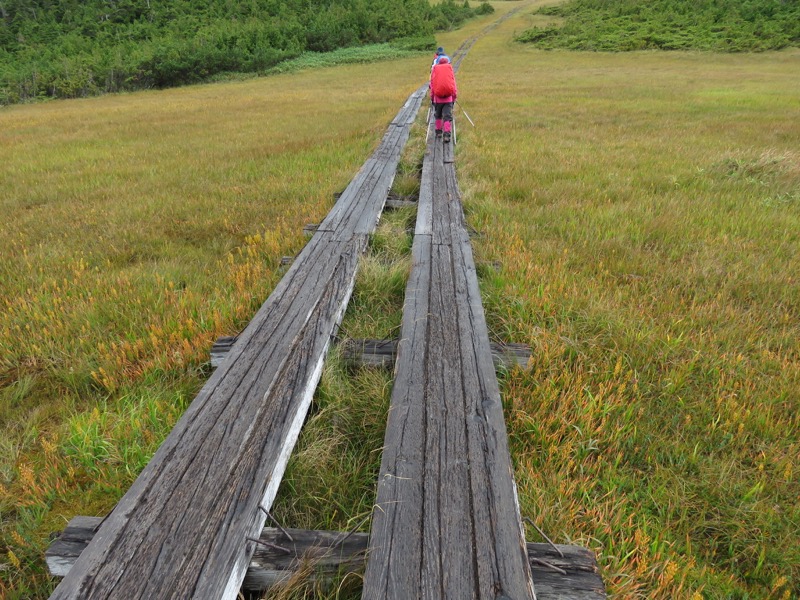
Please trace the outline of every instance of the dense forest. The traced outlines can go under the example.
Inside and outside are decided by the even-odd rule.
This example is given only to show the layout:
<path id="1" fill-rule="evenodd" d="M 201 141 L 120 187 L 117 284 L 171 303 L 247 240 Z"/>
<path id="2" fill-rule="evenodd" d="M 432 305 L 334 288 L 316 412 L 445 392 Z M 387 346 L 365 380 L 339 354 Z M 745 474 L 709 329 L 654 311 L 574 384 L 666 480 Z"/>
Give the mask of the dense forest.
<path id="1" fill-rule="evenodd" d="M 671 50 L 703 50 L 731 52 L 776 50 L 800 44 L 800 0 L 572 0 L 566 3 L 543 8 L 540 14 L 562 17 L 565 21 L 557 26 L 529 29 L 517 39 L 545 48 L 564 48 L 580 50 L 625 51 L 650 49 Z"/>
<path id="2" fill-rule="evenodd" d="M 431 47 L 433 31 L 455 27 L 472 15 L 494 10 L 487 3 L 475 8 L 448 0 L 432 6 L 425 0 L 7 0 L 0 0 L 0 105 L 46 96 L 63 98 L 134 89 L 179 85 L 206 80 L 216 74 L 233 72 L 258 73 L 305 52 L 324 52 L 345 47 L 404 40 L 405 47 Z"/>

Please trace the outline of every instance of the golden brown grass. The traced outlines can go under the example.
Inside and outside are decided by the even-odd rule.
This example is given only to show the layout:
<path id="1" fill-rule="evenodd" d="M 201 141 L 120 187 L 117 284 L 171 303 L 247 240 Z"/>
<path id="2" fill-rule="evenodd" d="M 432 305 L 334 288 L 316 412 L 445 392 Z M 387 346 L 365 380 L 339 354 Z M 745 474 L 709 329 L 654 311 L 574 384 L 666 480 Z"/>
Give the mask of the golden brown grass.
<path id="1" fill-rule="evenodd" d="M 597 551 L 610 594 L 626 598 L 790 598 L 800 587 L 797 462 L 800 457 L 798 318 L 800 191 L 797 148 L 800 137 L 797 50 L 760 56 L 695 53 L 594 54 L 534 51 L 508 41 L 528 20 L 515 18 L 475 46 L 459 75 L 460 99 L 478 128 L 459 118 L 459 172 L 472 224 L 486 234 L 477 251 L 485 259 L 503 261 L 502 272 L 483 281 L 491 330 L 496 337 L 534 346 L 531 372 L 512 372 L 504 378 L 505 403 L 523 510 L 561 541 L 576 540 Z"/>

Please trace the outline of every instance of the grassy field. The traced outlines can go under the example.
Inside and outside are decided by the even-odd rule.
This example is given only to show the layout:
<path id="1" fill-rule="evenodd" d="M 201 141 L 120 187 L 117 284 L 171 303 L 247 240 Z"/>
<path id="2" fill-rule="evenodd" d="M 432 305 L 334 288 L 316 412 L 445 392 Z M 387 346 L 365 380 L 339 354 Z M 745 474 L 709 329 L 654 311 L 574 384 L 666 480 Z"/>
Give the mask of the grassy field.
<path id="1" fill-rule="evenodd" d="M 541 52 L 507 42 L 520 23 L 513 20 L 476 46 L 460 72 L 460 98 L 478 128 L 461 123 L 460 178 L 473 226 L 487 234 L 477 250 L 484 259 L 503 261 L 503 272 L 483 279 L 491 330 L 498 338 L 530 343 L 535 348 L 532 371 L 504 377 L 505 400 L 523 512 L 536 517 L 552 535 L 582 542 L 599 552 L 609 590 L 622 597 L 673 598 L 790 598 L 800 594 L 799 410 L 800 226 L 800 121 L 798 51 L 740 56 L 699 53 L 646 53 L 616 54 Z"/>
<path id="2" fill-rule="evenodd" d="M 501 383 L 522 508 L 557 541 L 582 543 L 597 552 L 609 593 L 616 598 L 792 598 L 800 594 L 800 487 L 796 466 L 800 460 L 800 334 L 800 121 L 798 51 L 736 56 L 702 53 L 600 54 L 538 51 L 510 41 L 542 17 L 519 15 L 474 45 L 459 74 L 460 100 L 477 125 L 473 130 L 458 111 L 458 172 L 471 225 L 484 234 L 475 243 L 478 260 L 502 262 L 501 271 L 480 270 L 492 337 L 533 346 L 531 370 L 502 373 Z M 215 336 L 239 332 L 281 276 L 279 260 L 303 246 L 302 225 L 319 221 L 377 142 L 405 98 L 425 77 L 429 57 L 365 65 L 341 66 L 242 82 L 7 108 L 0 111 L 0 307 L 0 598 L 46 597 L 52 587 L 41 561 L 48 536 L 74 514 L 103 514 L 114 505 L 207 377 L 207 352 Z M 276 503 L 276 513 L 291 526 L 347 529 L 371 510 L 391 381 L 388 372 L 350 369 L 333 355 Z M 353 337 L 383 337 L 397 330 L 408 263 L 408 211 L 387 215 L 364 264 L 342 332 Z M 422 149 L 419 127 L 406 156 L 397 186 L 412 191 Z M 438 38 L 449 52 L 497 15 Z M 358 581 L 347 581 L 318 597 L 357 597 Z M 519 4 L 498 2 L 498 14 Z"/>

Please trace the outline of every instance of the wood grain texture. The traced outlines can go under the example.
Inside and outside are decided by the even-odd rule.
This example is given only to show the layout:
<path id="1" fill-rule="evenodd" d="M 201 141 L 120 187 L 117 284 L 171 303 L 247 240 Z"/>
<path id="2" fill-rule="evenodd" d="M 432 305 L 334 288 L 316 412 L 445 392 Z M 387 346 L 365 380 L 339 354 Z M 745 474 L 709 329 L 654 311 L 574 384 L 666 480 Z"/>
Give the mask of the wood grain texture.
<path id="1" fill-rule="evenodd" d="M 326 581 L 337 575 L 364 572 L 369 534 L 355 533 L 340 543 L 347 534 L 342 532 L 287 529 L 292 541 L 276 528 L 263 528 L 259 539 L 265 543 L 257 546 L 248 568 L 242 588 L 247 591 L 262 591 L 288 579 L 300 569 L 306 567 L 312 581 Z M 557 545 L 558 550 L 547 544 L 528 543 L 525 548 L 536 585 L 537 600 L 600 600 L 605 598 L 605 592 L 593 552 L 579 546 Z M 87 517 L 74 517 L 65 530 L 54 539 L 47 551 L 46 560 L 51 576 L 64 577 L 81 553 L 87 546 L 103 519 Z M 289 550 L 288 553 L 264 544 L 273 544 Z M 563 572 L 545 566 L 542 561 L 557 568 Z"/>
<path id="2" fill-rule="evenodd" d="M 379 481 L 363 594 L 364 599 L 534 599 L 534 595 L 515 490 L 501 403 L 473 260 L 453 164 L 443 162 L 446 156 L 442 141 L 430 137 L 423 169 L 410 279 L 407 286 L 400 341 Z"/>
<path id="3" fill-rule="evenodd" d="M 51 598 L 236 598 L 256 544 L 245 540 L 260 534 L 265 518 L 258 505 L 271 506 L 321 373 L 323 359 L 352 292 L 358 260 L 379 217 L 408 131 L 408 111 L 419 105 L 422 94 L 417 90 L 402 111 L 404 125 L 392 124 L 382 142 L 334 207 L 334 229 L 320 227 L 295 261 L 133 485 L 98 530 L 91 543 Z"/>

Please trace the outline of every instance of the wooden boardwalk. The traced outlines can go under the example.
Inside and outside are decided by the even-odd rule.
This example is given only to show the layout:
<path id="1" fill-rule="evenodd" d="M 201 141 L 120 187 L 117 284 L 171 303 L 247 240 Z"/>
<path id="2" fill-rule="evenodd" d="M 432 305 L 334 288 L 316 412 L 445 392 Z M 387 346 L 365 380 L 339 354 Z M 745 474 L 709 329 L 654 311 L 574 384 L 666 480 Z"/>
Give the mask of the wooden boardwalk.
<path id="1" fill-rule="evenodd" d="M 592 552 L 576 547 L 526 544 L 522 529 L 500 397 L 471 248 L 453 164 L 453 146 L 431 137 L 426 151 L 400 341 L 379 341 L 373 354 L 398 357 L 370 535 L 291 530 L 298 539 L 287 545 L 284 533 L 264 528 L 264 509 L 270 509 L 321 373 L 324 357 L 353 290 L 357 265 L 385 205 L 401 152 L 427 90 L 425 85 L 409 97 L 372 157 L 368 159 L 247 328 L 223 353 L 222 362 L 138 479 L 109 516 L 100 522 L 79 516 L 47 554 L 52 573 L 66 576 L 51 598 L 236 598 L 240 589 L 260 590 L 293 572 L 310 554 L 319 560 L 320 574 L 366 569 L 363 597 L 370 600 L 535 600 L 534 581 L 541 600 L 605 597 Z M 456 67 L 464 56 L 457 52 Z"/>
<path id="2" fill-rule="evenodd" d="M 367 600 L 453 599 L 518 600 L 535 598 L 518 506 L 501 403 L 475 269 L 452 158 L 453 146 L 431 136 L 425 157 L 414 242 L 412 270 L 407 286 L 397 361 L 371 533 L 363 596 Z"/>
<path id="3" fill-rule="evenodd" d="M 259 536 L 266 518 L 259 505 L 270 507 L 309 406 L 332 334 L 341 318 L 353 288 L 358 260 L 379 218 L 403 148 L 425 92 L 422 87 L 413 94 L 395 118 L 372 158 L 368 160 L 229 353 L 124 497 L 100 527 L 91 542 L 50 598 L 58 599 L 123 598 L 236 598 L 256 545 L 247 539 Z"/>

